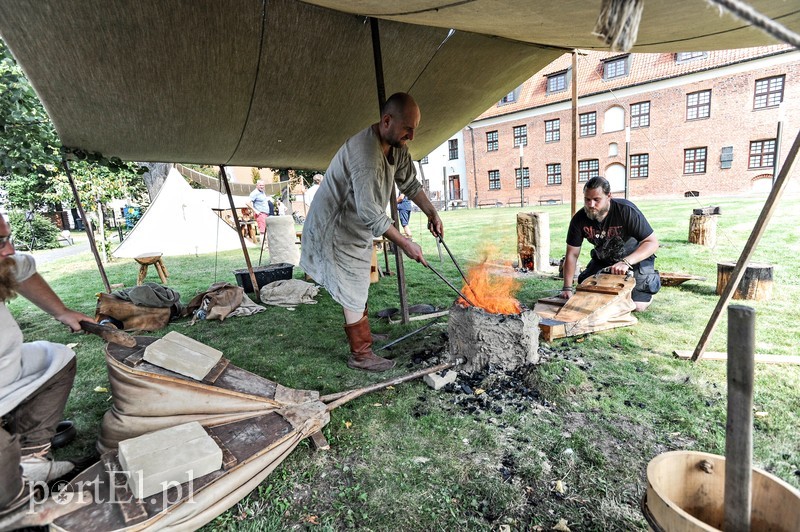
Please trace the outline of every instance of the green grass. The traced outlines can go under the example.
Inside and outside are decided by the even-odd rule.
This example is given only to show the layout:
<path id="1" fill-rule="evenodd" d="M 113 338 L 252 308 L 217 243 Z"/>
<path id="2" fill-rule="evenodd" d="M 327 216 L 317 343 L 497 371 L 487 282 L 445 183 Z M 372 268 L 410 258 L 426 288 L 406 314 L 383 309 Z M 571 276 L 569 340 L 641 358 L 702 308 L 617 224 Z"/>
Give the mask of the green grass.
<path id="1" fill-rule="evenodd" d="M 334 411 L 324 432 L 332 446 L 328 452 L 316 452 L 304 441 L 263 484 L 206 527 L 210 530 L 356 529 L 379 530 L 487 530 L 507 523 L 513 531 L 552 526 L 563 517 L 572 530 L 633 530 L 646 528 L 638 506 L 645 486 L 644 470 L 649 459 L 666 450 L 685 449 L 725 454 L 726 381 L 724 363 L 707 361 L 694 364 L 672 358 L 673 349 L 693 350 L 716 304 L 716 262 L 737 260 L 763 204 L 764 197 L 703 198 L 703 205 L 721 205 L 717 246 L 712 249 L 686 244 L 690 211 L 699 204 L 693 199 L 637 201 L 661 239 L 656 268 L 706 276 L 708 280 L 663 288 L 637 325 L 554 342 L 544 361 L 521 376 L 536 399 L 467 412 L 460 394 L 432 391 L 418 381 L 367 395 Z M 405 342 L 395 351 L 399 366 L 385 375 L 372 375 L 346 369 L 347 352 L 340 308 L 323 290 L 317 303 L 292 310 L 272 307 L 255 316 L 216 322 L 175 322 L 155 336 L 176 330 L 222 350 L 233 363 L 288 386 L 330 393 L 362 386 L 411 371 L 413 355 L 446 346 L 444 322 Z M 774 291 L 770 301 L 743 303 L 756 308 L 756 352 L 795 355 L 799 330 L 796 301 L 800 300 L 800 198 L 782 200 L 753 259 L 775 265 Z M 800 486 L 800 366 L 758 364 L 755 371 L 754 410 L 767 413 L 754 422 L 754 463 L 795 486 Z M 110 406 L 110 394 L 93 390 L 108 385 L 100 338 L 71 335 L 20 298 L 10 304 L 28 338 L 78 343 L 79 370 L 66 415 L 76 420 L 81 436 L 61 455 L 78 455 L 92 449 L 103 412 Z M 517 208 L 442 212 L 448 245 L 463 265 L 480 259 L 486 253 L 493 262 L 515 260 Z M 171 287 L 179 291 L 184 302 L 219 279 L 235 282 L 231 270 L 245 266 L 238 251 L 212 256 L 166 258 Z M 91 257 L 87 254 L 44 265 L 40 270 L 69 306 L 91 314 L 102 285 Z M 454 294 L 430 272 L 406 260 L 409 302 L 448 307 Z M 411 222 L 415 237 L 434 266 L 455 283 L 459 273 L 449 260 L 439 263 L 434 240 L 425 232 L 423 215 L 414 212 Z M 533 209 L 550 213 L 551 257 L 562 256 L 569 206 L 546 206 Z M 528 307 L 562 285 L 560 280 L 531 275 L 525 277 L 518 297 Z M 396 278 L 389 276 L 370 288 L 370 311 L 398 306 Z M 138 266 L 127 260 L 108 265 L 110 282 L 134 285 Z M 422 324 L 400 326 L 373 321 L 373 329 L 396 338 Z M 707 349 L 726 351 L 726 322 L 724 315 Z M 580 263 L 589 262 L 586 245 Z M 477 397 L 468 404 L 486 405 Z"/>

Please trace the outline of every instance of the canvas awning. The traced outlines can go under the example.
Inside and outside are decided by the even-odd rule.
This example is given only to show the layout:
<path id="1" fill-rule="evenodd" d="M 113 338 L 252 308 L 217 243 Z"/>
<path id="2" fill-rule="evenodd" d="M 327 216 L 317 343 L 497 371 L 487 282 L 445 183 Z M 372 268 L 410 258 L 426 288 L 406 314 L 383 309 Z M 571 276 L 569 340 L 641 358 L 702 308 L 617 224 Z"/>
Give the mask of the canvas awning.
<path id="1" fill-rule="evenodd" d="M 93 0 L 5 0 L 0 3 L 0 33 L 22 66 L 50 115 L 64 145 L 136 161 L 161 161 L 323 169 L 346 137 L 375 121 L 378 109 L 370 29 L 364 14 L 382 19 L 380 25 L 386 92 L 409 91 L 422 108 L 422 121 L 411 147 L 414 158 L 421 158 L 536 71 L 570 48 L 605 48 L 591 33 L 600 8 L 600 0 L 477 0 L 446 3 L 429 0 L 412 0 L 399 4 L 375 0 L 240 0 L 234 1 Z M 647 52 L 718 49 L 775 43 L 770 37 L 698 0 L 679 0 L 672 2 L 646 2 L 636 51 Z M 800 29 L 800 12 L 796 3 L 758 0 L 751 5 L 791 28 Z"/>

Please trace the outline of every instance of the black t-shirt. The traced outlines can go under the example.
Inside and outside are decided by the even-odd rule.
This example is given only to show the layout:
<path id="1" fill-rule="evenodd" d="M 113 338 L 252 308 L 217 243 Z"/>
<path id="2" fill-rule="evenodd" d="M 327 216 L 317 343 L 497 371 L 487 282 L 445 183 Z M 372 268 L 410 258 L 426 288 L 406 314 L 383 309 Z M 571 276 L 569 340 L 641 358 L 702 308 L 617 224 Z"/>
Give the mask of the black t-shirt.
<path id="1" fill-rule="evenodd" d="M 567 235 L 567 244 L 574 247 L 580 247 L 584 238 L 594 246 L 591 254 L 593 259 L 601 262 L 605 266 L 612 265 L 636 250 L 640 242 L 652 234 L 653 230 L 642 213 L 632 202 L 624 199 L 616 199 L 612 198 L 609 213 L 602 222 L 592 221 L 586 214 L 585 209 L 580 209 L 573 217 L 570 223 Z M 655 259 L 651 255 L 647 260 Z"/>

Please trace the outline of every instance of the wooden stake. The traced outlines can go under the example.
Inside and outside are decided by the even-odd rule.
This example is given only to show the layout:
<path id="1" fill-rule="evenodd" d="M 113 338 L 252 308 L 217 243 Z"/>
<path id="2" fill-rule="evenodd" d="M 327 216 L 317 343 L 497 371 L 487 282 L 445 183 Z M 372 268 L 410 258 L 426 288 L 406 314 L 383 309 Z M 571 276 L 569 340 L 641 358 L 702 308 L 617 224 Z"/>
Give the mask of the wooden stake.
<path id="1" fill-rule="evenodd" d="M 62 157 L 62 163 L 69 181 L 78 210 L 83 221 L 84 225 L 89 241 L 91 249 L 95 259 L 104 285 L 107 293 L 111 293 L 111 289 L 109 281 L 96 245 L 91 224 L 87 217 L 81 202 L 79 196 L 72 174 L 67 161 L 66 157 Z"/>
<path id="2" fill-rule="evenodd" d="M 733 305 L 728 308 L 728 348 L 727 377 L 728 393 L 726 435 L 726 449 L 724 499 L 724 531 L 729 532 L 749 532 L 751 515 L 752 439 L 752 423 L 755 328 L 755 310 L 747 306 Z"/>
<path id="3" fill-rule="evenodd" d="M 260 303 L 260 293 L 257 281 L 252 265 L 244 238 L 240 229 L 238 214 L 232 195 L 228 179 L 226 174 L 224 165 L 220 165 L 220 176 L 224 184 L 231 208 L 232 215 L 233 219 L 243 252 L 253 289 L 256 301 Z M 262 239 L 266 239 L 266 234 L 263 234 Z"/>
<path id="4" fill-rule="evenodd" d="M 765 203 L 760 215 L 725 288 L 694 351 L 691 361 L 695 362 L 701 358 L 712 333 L 716 327 L 723 309 L 730 301 L 744 274 L 746 267 L 756 248 L 767 226 L 788 183 L 790 172 L 800 147 L 800 131 L 792 145 L 775 183 Z"/>

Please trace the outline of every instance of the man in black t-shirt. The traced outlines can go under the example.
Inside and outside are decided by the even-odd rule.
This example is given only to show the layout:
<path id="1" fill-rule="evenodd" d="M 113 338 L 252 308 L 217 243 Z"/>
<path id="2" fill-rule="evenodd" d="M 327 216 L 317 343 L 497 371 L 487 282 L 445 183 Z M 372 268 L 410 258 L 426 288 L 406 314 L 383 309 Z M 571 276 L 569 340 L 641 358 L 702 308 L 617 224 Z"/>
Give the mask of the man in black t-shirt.
<path id="1" fill-rule="evenodd" d="M 561 297 L 568 299 L 573 293 L 572 283 L 583 239 L 587 240 L 595 246 L 591 253 L 591 260 L 579 277 L 580 282 L 606 268 L 613 274 L 623 275 L 631 269 L 637 282 L 631 296 L 638 312 L 645 310 L 652 301 L 652 297 L 660 288 L 660 277 L 654 268 L 655 254 L 659 244 L 654 232 L 642 213 L 632 202 L 622 199 L 612 199 L 609 182 L 604 177 L 594 177 L 584 185 L 584 207 L 573 216 L 568 229 L 566 255 L 563 268 L 564 282 Z"/>

